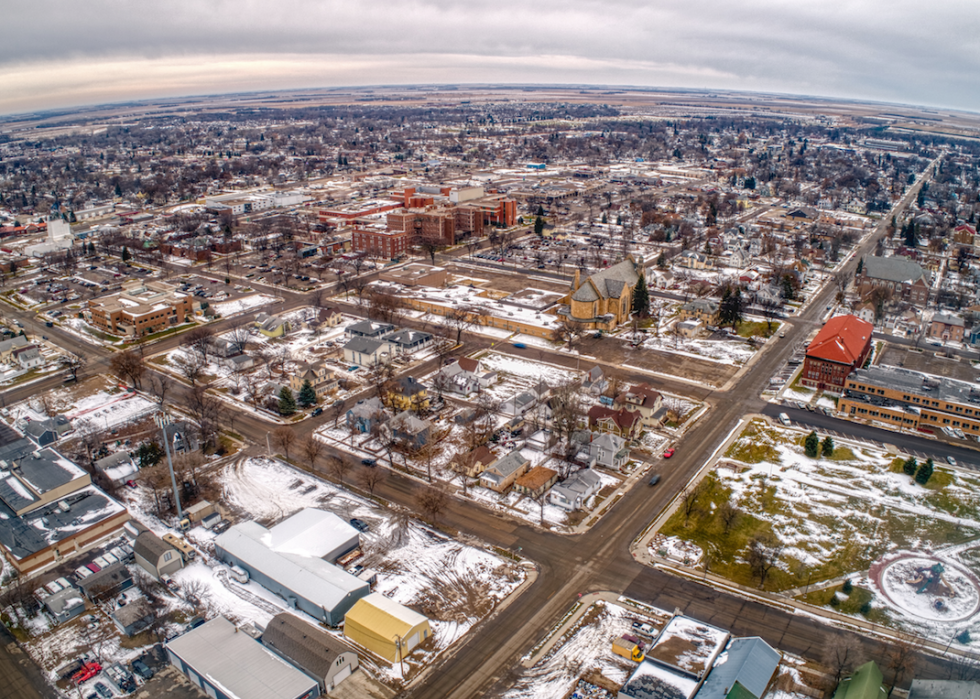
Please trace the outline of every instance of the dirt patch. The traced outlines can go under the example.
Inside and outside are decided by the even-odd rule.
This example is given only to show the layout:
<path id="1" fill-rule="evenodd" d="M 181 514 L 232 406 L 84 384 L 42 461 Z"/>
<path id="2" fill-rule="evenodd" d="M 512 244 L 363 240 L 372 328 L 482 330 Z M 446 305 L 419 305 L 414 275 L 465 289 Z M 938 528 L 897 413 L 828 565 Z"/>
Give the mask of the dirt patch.
<path id="1" fill-rule="evenodd" d="M 589 354 L 606 363 L 621 366 L 628 372 L 631 366 L 644 370 L 674 376 L 683 376 L 693 381 L 717 387 L 723 385 L 740 369 L 736 366 L 704 360 L 655 349 L 631 349 L 627 344 L 613 339 L 587 336 L 577 342 L 576 346 L 584 354 Z"/>

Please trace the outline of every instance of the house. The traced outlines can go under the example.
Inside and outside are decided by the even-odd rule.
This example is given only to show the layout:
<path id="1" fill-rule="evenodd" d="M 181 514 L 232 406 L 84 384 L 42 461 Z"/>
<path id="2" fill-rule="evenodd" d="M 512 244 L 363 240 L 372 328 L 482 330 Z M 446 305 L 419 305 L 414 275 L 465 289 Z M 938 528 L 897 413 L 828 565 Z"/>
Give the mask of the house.
<path id="1" fill-rule="evenodd" d="M 358 532 L 346 522 L 329 512 L 307 508 L 268 529 L 253 521 L 246 521 L 233 526 L 215 538 L 215 554 L 222 562 L 243 568 L 252 580 L 286 600 L 288 604 L 331 626 L 338 626 L 355 602 L 370 592 L 368 583 L 348 573 L 332 562 L 359 546 Z"/>
<path id="2" fill-rule="evenodd" d="M 857 668 L 853 675 L 842 680 L 833 694 L 833 699 L 887 699 L 888 693 L 882 684 L 883 676 L 875 661 L 870 661 Z"/>
<path id="3" fill-rule="evenodd" d="M 314 364 L 301 364 L 297 370 L 289 376 L 289 388 L 297 395 L 307 380 L 313 386 L 318 401 L 336 392 L 338 388 L 338 380 L 333 372 L 323 363 L 321 362 Z"/>
<path id="4" fill-rule="evenodd" d="M 822 390 L 842 391 L 848 375 L 853 371 L 862 367 L 870 352 L 873 326 L 853 315 L 841 315 L 828 320 L 809 345 L 806 352 L 800 382 L 805 386 Z"/>
<path id="5" fill-rule="evenodd" d="M 589 428 L 603 432 L 609 432 L 632 441 L 638 438 L 642 431 L 642 418 L 639 412 L 627 410 L 623 408 L 617 410 L 603 405 L 592 405 L 587 413 Z"/>
<path id="6" fill-rule="evenodd" d="M 394 354 L 403 355 L 411 355 L 431 345 L 433 337 L 430 333 L 407 329 L 403 329 L 387 335 L 384 339 L 391 347 Z"/>
<path id="7" fill-rule="evenodd" d="M 732 267 L 740 269 L 743 269 L 752 264 L 753 258 L 751 254 L 746 250 L 740 247 L 737 247 L 733 249 L 728 257 L 727 263 Z"/>
<path id="8" fill-rule="evenodd" d="M 95 462 L 96 469 L 112 482 L 118 484 L 123 483 L 127 480 L 131 479 L 137 472 L 138 468 L 128 452 L 124 451 L 120 451 L 100 459 Z"/>
<path id="9" fill-rule="evenodd" d="M 689 269 L 700 270 L 708 269 L 709 263 L 706 255 L 689 250 L 685 250 L 674 258 L 675 265 Z"/>
<path id="10" fill-rule="evenodd" d="M 359 667 L 358 655 L 336 637 L 290 613 L 282 612 L 273 617 L 262 633 L 261 641 L 264 646 L 273 650 L 283 658 L 315 679 L 324 693 L 330 693 Z"/>
<path id="11" fill-rule="evenodd" d="M 558 473 L 550 468 L 538 465 L 521 476 L 514 481 L 514 490 L 532 498 L 539 498 L 557 481 Z"/>
<path id="12" fill-rule="evenodd" d="M 582 385 L 584 389 L 593 395 L 600 395 L 608 388 L 609 383 L 605 378 L 601 367 L 595 366 L 589 371 L 583 379 Z"/>
<path id="13" fill-rule="evenodd" d="M 408 447 L 417 448 L 424 446 L 429 440 L 432 425 L 429 421 L 418 418 L 414 413 L 408 410 L 404 410 L 396 415 L 381 428 L 390 434 L 392 439 Z"/>
<path id="14" fill-rule="evenodd" d="M 452 363 L 441 368 L 434 378 L 433 383 L 438 390 L 451 392 L 466 396 L 492 385 L 496 378 L 496 372 L 486 372 L 479 360 L 463 357 Z"/>
<path id="15" fill-rule="evenodd" d="M 549 494 L 549 502 L 568 511 L 574 511 L 580 509 L 589 498 L 600 491 L 602 482 L 600 477 L 591 470 L 583 469 L 575 473 L 564 481 L 553 486 Z"/>
<path id="16" fill-rule="evenodd" d="M 63 623 L 82 614 L 86 608 L 85 601 L 79 590 L 74 587 L 68 587 L 44 598 L 44 605 L 58 624 Z"/>
<path id="17" fill-rule="evenodd" d="M 380 424 L 385 418 L 384 407 L 379 398 L 375 397 L 368 399 L 361 399 L 347 411 L 346 420 L 348 428 L 355 429 L 359 432 L 367 434 L 372 432 L 376 425 Z"/>
<path id="18" fill-rule="evenodd" d="M 589 329 L 612 330 L 628 319 L 632 309 L 633 291 L 643 271 L 643 260 L 629 255 L 625 260 L 597 272 L 581 283 L 579 269 L 575 270 L 574 279 L 568 295 L 564 297 L 558 313 Z"/>
<path id="19" fill-rule="evenodd" d="M 255 319 L 254 324 L 260 334 L 266 337 L 273 338 L 284 337 L 291 329 L 291 324 L 286 320 L 277 316 L 270 316 L 265 313 L 259 313 Z"/>
<path id="20" fill-rule="evenodd" d="M 777 670 L 781 660 L 781 655 L 759 637 L 732 638 L 724 652 L 716 661 L 694 699 L 761 699 L 765 694 Z"/>
<path id="21" fill-rule="evenodd" d="M 192 683 L 208 696 L 218 699 L 312 699 L 320 695 L 319 682 L 287 662 L 222 616 L 218 616 L 166 643 L 165 650 L 172 665 L 188 677 Z"/>
<path id="22" fill-rule="evenodd" d="M 868 302 L 858 304 L 854 311 L 853 315 L 854 315 L 865 322 L 870 324 L 874 324 L 876 317 L 874 304 Z"/>
<path id="23" fill-rule="evenodd" d="M 355 336 L 344 345 L 343 350 L 344 361 L 350 364 L 371 367 L 390 359 L 390 347 L 387 342 L 359 336 Z"/>
<path id="24" fill-rule="evenodd" d="M 16 363 L 12 358 L 12 353 L 16 350 L 26 347 L 31 344 L 24 335 L 19 335 L 12 338 L 0 342 L 0 362 L 8 364 Z"/>
<path id="25" fill-rule="evenodd" d="M 403 376 L 392 382 L 388 394 L 388 398 L 393 409 L 401 411 L 407 410 L 418 411 L 428 409 L 430 403 L 427 392 L 427 388 L 413 377 L 409 376 Z"/>
<path id="26" fill-rule="evenodd" d="M 45 364 L 37 345 L 29 344 L 15 349 L 10 353 L 11 363 L 15 364 L 25 371 Z"/>
<path id="27" fill-rule="evenodd" d="M 496 460 L 496 456 L 486 445 L 482 445 L 465 454 L 458 455 L 449 463 L 449 467 L 454 471 L 458 473 L 464 473 L 467 477 L 474 478 L 480 475 L 486 468 L 491 463 Z"/>
<path id="28" fill-rule="evenodd" d="M 326 327 L 332 328 L 338 326 L 343 320 L 342 312 L 338 308 L 332 307 L 326 307 L 318 310 L 316 317 L 310 324 L 318 329 Z"/>
<path id="29" fill-rule="evenodd" d="M 210 347 L 210 353 L 217 358 L 228 358 L 242 353 L 242 349 L 241 343 L 236 342 L 226 338 L 216 337 L 211 340 Z"/>
<path id="30" fill-rule="evenodd" d="M 861 297 L 866 299 L 874 288 L 883 287 L 892 293 L 894 297 L 907 301 L 917 307 L 927 307 L 930 297 L 931 275 L 917 263 L 902 257 L 883 257 L 869 256 L 862 259 L 862 271 L 856 277 L 855 282 Z"/>
<path id="31" fill-rule="evenodd" d="M 714 326 L 718 326 L 718 320 L 720 305 L 717 301 L 706 299 L 695 299 L 684 304 L 679 308 L 679 320 L 688 320 L 693 319 L 702 321 L 707 325 Z"/>
<path id="32" fill-rule="evenodd" d="M 133 545 L 136 563 L 158 580 L 165 576 L 169 575 L 183 567 L 183 559 L 178 551 L 155 534 L 149 531 L 140 534 L 136 539 Z"/>
<path id="33" fill-rule="evenodd" d="M 348 339 L 352 339 L 356 337 L 361 337 L 376 340 L 384 339 L 389 334 L 395 331 L 394 325 L 387 323 L 382 323 L 371 321 L 362 321 L 357 323 L 352 324 L 345 329 L 345 334 Z"/>
<path id="34" fill-rule="evenodd" d="M 693 319 L 689 320 L 677 321 L 675 327 L 679 336 L 686 338 L 691 338 L 699 336 L 704 328 L 704 324 L 700 320 Z"/>
<path id="35" fill-rule="evenodd" d="M 633 385 L 625 392 L 615 398 L 613 406 L 614 409 L 622 409 L 639 414 L 644 427 L 651 427 L 659 424 L 659 418 L 662 405 L 662 397 L 660 393 L 645 383 Z"/>
<path id="36" fill-rule="evenodd" d="M 126 636 L 131 637 L 140 632 L 152 624 L 156 618 L 156 614 L 146 599 L 141 597 L 117 609 L 110 615 L 117 628 Z"/>
<path id="37" fill-rule="evenodd" d="M 24 426 L 24 434 L 38 444 L 38 446 L 46 446 L 57 441 L 65 434 L 69 432 L 73 429 L 70 421 L 63 415 L 59 415 L 54 417 L 43 420 L 35 420 L 28 423 Z"/>
<path id="38" fill-rule="evenodd" d="M 619 436 L 606 432 L 595 437 L 590 444 L 590 466 L 600 465 L 610 469 L 620 470 L 629 460 L 630 452 L 626 439 Z"/>
<path id="39" fill-rule="evenodd" d="M 376 655 L 392 663 L 399 662 L 420 644 L 426 641 L 432 634 L 428 618 L 378 593 L 373 593 L 359 600 L 346 615 L 344 626 L 344 636 Z"/>
<path id="40" fill-rule="evenodd" d="M 939 680 L 913 679 L 907 699 L 980 699 L 980 683 L 973 681 Z"/>
<path id="41" fill-rule="evenodd" d="M 531 462 L 518 450 L 514 450 L 505 456 L 493 461 L 480 475 L 480 484 L 499 493 L 506 491 L 514 482 L 518 478 L 528 470 Z"/>
<path id="42" fill-rule="evenodd" d="M 937 313 L 933 315 L 928 332 L 929 337 L 952 342 L 962 342 L 965 328 L 965 322 L 962 318 L 946 313 Z"/>
<path id="43" fill-rule="evenodd" d="M 117 562 L 96 572 L 80 581 L 78 585 L 81 592 L 87 599 L 93 602 L 97 602 L 117 595 L 121 592 L 133 586 L 132 576 L 124 564 Z"/>
<path id="44" fill-rule="evenodd" d="M 244 371 L 253 368 L 256 362 L 254 358 L 247 354 L 236 354 L 228 357 L 220 357 L 216 358 L 216 363 L 221 366 L 228 369 L 233 372 L 238 371 Z"/>
<path id="45" fill-rule="evenodd" d="M 522 416 L 537 404 L 539 399 L 538 395 L 534 392 L 529 390 L 516 395 L 501 404 L 499 412 L 504 415 L 508 415 L 512 417 Z"/>

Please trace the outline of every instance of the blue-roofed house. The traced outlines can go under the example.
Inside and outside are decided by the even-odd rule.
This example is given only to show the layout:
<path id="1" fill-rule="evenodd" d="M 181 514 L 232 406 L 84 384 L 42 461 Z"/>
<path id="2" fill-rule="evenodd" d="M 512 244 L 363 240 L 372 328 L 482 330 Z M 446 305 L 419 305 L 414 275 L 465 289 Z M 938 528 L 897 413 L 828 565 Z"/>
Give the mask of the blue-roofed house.
<path id="1" fill-rule="evenodd" d="M 696 695 L 694 699 L 760 699 L 765 693 L 776 672 L 781 659 L 780 654 L 759 637 L 732 638 L 727 648 L 717 659 L 707 678 Z"/>

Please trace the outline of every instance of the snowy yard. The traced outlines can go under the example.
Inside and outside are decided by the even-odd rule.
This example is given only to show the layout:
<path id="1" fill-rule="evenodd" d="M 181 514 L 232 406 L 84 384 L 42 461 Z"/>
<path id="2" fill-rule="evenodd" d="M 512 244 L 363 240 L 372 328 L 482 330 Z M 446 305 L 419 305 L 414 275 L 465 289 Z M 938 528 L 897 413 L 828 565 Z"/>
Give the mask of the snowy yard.
<path id="1" fill-rule="evenodd" d="M 506 400 L 521 392 L 531 388 L 542 381 L 553 387 L 571 380 L 581 380 L 585 373 L 554 365 L 502 354 L 491 351 L 477 357 L 486 371 L 498 373 L 498 381 L 486 390 L 499 400 Z"/>
<path id="2" fill-rule="evenodd" d="M 800 589 L 824 580 L 841 582 L 842 577 L 873 573 L 870 580 L 854 580 L 862 588 L 882 587 L 876 566 L 902 552 L 922 552 L 947 562 L 949 587 L 955 592 L 944 604 L 961 611 L 967 598 L 973 599 L 977 563 L 975 541 L 980 534 L 980 475 L 938 466 L 926 487 L 916 483 L 902 471 L 902 457 L 856 443 L 838 443 L 831 457 L 809 458 L 803 452 L 803 432 L 775 427 L 757 419 L 748 424 L 714 468 L 661 529 L 659 533 L 698 545 L 709 558 L 711 571 L 748 586 L 758 587 L 764 575 L 766 590 Z M 865 589 L 848 606 L 846 596 L 831 604 L 832 588 L 808 594 L 808 601 L 839 607 L 844 613 L 859 613 L 881 623 L 891 623 L 931 635 L 930 620 L 909 612 L 913 602 L 889 599 L 887 595 Z M 977 605 L 971 604 L 966 626 L 977 620 Z M 764 560 L 774 565 L 763 574 Z M 952 611 L 942 617 L 952 621 Z"/>

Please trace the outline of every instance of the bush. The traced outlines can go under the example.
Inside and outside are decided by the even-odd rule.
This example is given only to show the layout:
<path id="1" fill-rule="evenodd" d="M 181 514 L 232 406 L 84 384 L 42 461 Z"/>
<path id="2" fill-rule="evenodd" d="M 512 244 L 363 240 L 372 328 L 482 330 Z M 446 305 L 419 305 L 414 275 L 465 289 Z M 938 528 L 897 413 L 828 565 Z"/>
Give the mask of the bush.
<path id="1" fill-rule="evenodd" d="M 840 605 L 840 601 L 836 594 L 830 599 L 830 604 L 831 606 L 836 608 Z"/>
<path id="2" fill-rule="evenodd" d="M 804 445 L 804 451 L 806 456 L 812 458 L 818 457 L 820 441 L 815 431 L 813 431 L 805 438 Z"/>
<path id="3" fill-rule="evenodd" d="M 872 607 L 870 600 L 861 605 L 860 610 L 861 613 L 866 616 L 871 613 Z"/>
<path id="4" fill-rule="evenodd" d="M 843 584 L 841 589 L 845 593 L 849 595 L 853 589 L 853 584 L 850 579 L 846 579 Z"/>
<path id="5" fill-rule="evenodd" d="M 965 645 L 971 643 L 971 638 L 969 632 L 965 630 L 956 636 L 956 640 L 960 643 Z"/>

